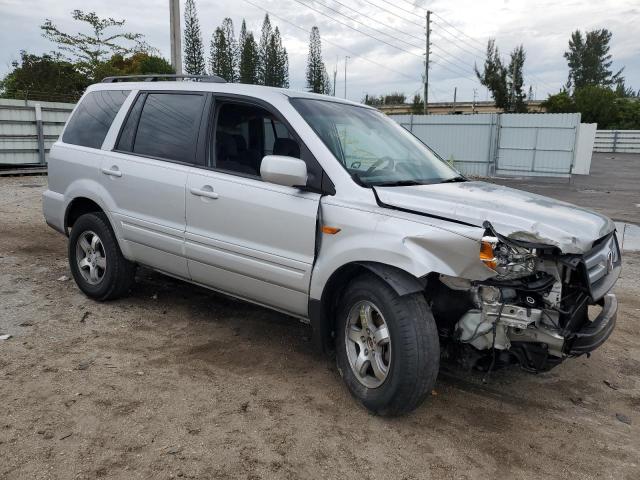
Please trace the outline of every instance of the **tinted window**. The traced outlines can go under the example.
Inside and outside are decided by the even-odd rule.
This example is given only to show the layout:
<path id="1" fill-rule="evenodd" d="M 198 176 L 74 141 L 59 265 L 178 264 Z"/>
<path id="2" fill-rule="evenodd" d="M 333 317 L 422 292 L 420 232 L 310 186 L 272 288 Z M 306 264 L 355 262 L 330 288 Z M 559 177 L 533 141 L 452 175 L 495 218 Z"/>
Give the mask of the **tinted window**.
<path id="1" fill-rule="evenodd" d="M 253 175 L 259 176 L 261 159 L 266 155 L 272 154 L 293 156 L 299 158 L 301 157 L 300 147 L 285 125 L 278 121 L 272 113 L 260 107 L 249 105 L 231 103 L 221 104 L 218 111 L 215 137 L 215 164 L 217 168 Z"/>
<path id="2" fill-rule="evenodd" d="M 85 96 L 69 121 L 63 136 L 62 142 L 94 148 L 100 148 L 115 117 L 130 91 L 118 90 L 91 92 Z"/>
<path id="3" fill-rule="evenodd" d="M 129 112 L 119 137 L 116 149 L 124 151 L 131 151 L 133 147 L 133 143 L 135 139 L 139 118 L 146 96 L 145 94 L 140 94 Z"/>
<path id="4" fill-rule="evenodd" d="M 132 149 L 135 153 L 185 162 L 193 162 L 195 154 L 198 131 L 205 100 L 205 95 L 199 94 L 148 93 L 142 109 Z"/>

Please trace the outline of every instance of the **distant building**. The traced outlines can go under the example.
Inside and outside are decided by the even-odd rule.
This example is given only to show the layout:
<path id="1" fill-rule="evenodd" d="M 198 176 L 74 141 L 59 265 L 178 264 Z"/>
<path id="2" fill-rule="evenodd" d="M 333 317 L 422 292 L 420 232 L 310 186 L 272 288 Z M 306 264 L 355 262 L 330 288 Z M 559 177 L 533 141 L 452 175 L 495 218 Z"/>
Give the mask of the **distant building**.
<path id="1" fill-rule="evenodd" d="M 476 103 L 470 102 L 456 102 L 454 107 L 453 102 L 445 102 L 429 103 L 428 114 L 462 114 L 485 113 L 502 113 L 502 109 L 496 107 L 494 103 L 490 101 L 481 101 Z M 411 114 L 413 106 L 410 104 L 399 104 L 397 105 L 382 105 L 376 107 L 381 111 L 389 115 L 407 114 Z M 542 101 L 537 100 L 526 102 L 529 113 L 544 113 L 545 109 L 542 106 Z"/>

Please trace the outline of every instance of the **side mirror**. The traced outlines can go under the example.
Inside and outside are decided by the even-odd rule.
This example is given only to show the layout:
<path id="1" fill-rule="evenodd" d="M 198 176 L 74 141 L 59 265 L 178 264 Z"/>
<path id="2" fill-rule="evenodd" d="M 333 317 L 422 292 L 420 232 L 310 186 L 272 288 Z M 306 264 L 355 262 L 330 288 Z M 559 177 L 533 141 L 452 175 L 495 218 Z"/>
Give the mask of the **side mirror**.
<path id="1" fill-rule="evenodd" d="M 305 162 L 297 158 L 285 156 L 273 155 L 268 155 L 262 158 L 260 169 L 260 173 L 263 180 L 269 182 L 280 185 L 294 187 L 305 187 L 307 182 L 307 168 Z"/>

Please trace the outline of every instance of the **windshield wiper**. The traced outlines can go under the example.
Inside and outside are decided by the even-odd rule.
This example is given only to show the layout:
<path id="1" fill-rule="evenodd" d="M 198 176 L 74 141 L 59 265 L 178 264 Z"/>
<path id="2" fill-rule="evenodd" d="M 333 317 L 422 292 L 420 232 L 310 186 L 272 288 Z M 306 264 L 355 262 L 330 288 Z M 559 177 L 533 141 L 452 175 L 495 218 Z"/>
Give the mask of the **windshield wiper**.
<path id="1" fill-rule="evenodd" d="M 468 181 L 465 177 L 461 176 L 456 176 L 442 181 L 438 183 L 451 183 L 464 182 Z"/>

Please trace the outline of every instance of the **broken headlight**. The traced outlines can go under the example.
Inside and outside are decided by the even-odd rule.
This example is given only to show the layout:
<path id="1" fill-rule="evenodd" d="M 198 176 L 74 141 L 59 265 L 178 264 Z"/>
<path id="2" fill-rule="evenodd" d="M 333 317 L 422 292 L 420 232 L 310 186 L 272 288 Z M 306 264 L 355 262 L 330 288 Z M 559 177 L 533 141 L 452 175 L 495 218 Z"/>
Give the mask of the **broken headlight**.
<path id="1" fill-rule="evenodd" d="M 508 244 L 493 236 L 484 236 L 481 241 L 480 258 L 483 263 L 498 274 L 494 277 L 497 280 L 508 280 L 520 278 L 531 275 L 535 272 L 536 262 L 535 250 L 529 249 L 524 247 Z"/>

